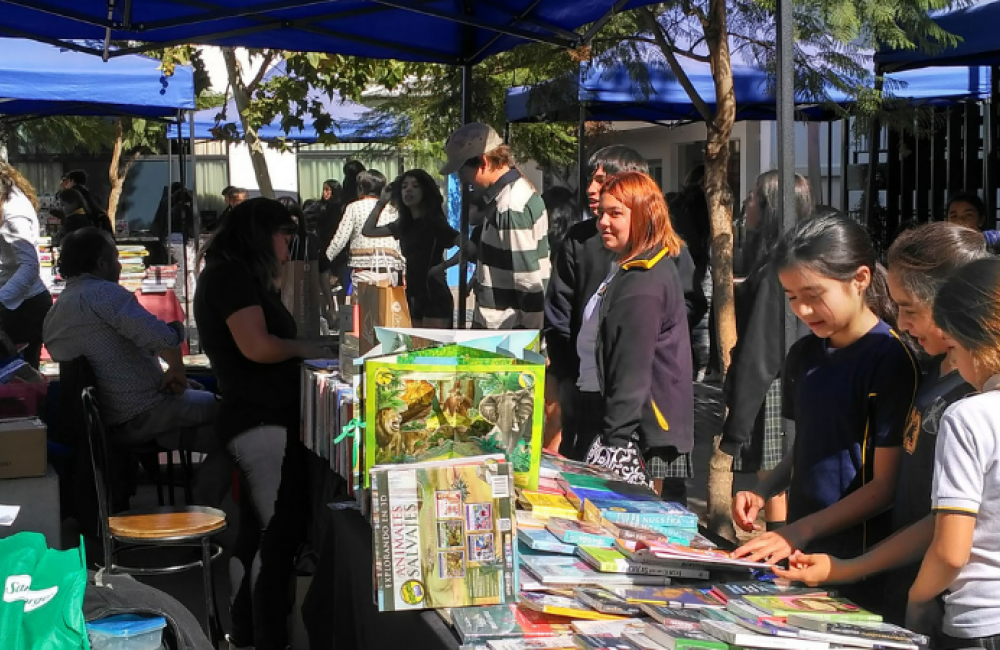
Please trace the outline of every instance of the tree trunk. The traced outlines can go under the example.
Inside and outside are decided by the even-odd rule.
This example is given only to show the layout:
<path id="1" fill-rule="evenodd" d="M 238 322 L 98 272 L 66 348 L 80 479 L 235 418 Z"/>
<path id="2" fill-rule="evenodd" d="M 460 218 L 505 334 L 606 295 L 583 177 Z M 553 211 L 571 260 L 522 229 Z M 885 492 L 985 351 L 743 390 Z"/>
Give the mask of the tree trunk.
<path id="1" fill-rule="evenodd" d="M 260 140 L 256 129 L 250 126 L 246 118 L 250 99 L 248 89 L 242 78 L 241 67 L 236 56 L 235 49 L 231 47 L 222 47 L 222 51 L 224 56 L 230 85 L 239 115 L 244 134 L 244 140 L 248 147 L 259 190 L 262 196 L 269 198 L 274 198 L 274 193 L 264 153 L 264 143 Z"/>
<path id="2" fill-rule="evenodd" d="M 108 200 L 107 213 L 113 230 L 116 230 L 116 215 L 124 184 L 128 174 L 140 155 L 138 149 L 134 152 L 124 166 L 121 165 L 121 156 L 123 152 L 123 125 L 120 117 L 115 124 L 116 137 L 114 143 L 109 171 L 110 192 Z"/>
<path id="3" fill-rule="evenodd" d="M 705 155 L 705 192 L 711 218 L 713 302 L 718 339 L 720 369 L 724 378 L 729 366 L 731 351 L 736 341 L 735 307 L 733 297 L 733 232 L 732 223 L 733 201 L 732 192 L 728 182 L 729 146 L 736 115 L 736 106 L 729 46 L 725 0 L 710 0 L 708 16 L 705 22 L 705 34 L 710 56 L 717 101 L 713 119 L 708 122 L 708 136 Z M 708 492 L 708 524 L 713 531 L 731 537 L 735 536 L 730 514 L 730 505 L 732 498 L 732 458 L 720 451 L 717 436 L 709 469 Z"/>

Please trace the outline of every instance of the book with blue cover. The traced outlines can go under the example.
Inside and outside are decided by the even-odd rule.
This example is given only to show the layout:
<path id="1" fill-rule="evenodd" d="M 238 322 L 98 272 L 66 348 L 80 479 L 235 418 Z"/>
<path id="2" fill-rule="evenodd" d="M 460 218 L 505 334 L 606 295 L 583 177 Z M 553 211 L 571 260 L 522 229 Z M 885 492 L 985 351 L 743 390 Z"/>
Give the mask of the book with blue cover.
<path id="1" fill-rule="evenodd" d="M 566 555 L 574 555 L 576 551 L 576 545 L 564 543 L 551 534 L 549 531 L 542 529 L 518 529 L 518 539 L 520 543 L 535 551 L 541 551 Z"/>
<path id="2" fill-rule="evenodd" d="M 546 528 L 551 534 L 561 541 L 570 544 L 597 547 L 610 547 L 614 545 L 615 537 L 599 525 L 589 522 L 553 517 L 548 520 Z"/>
<path id="3" fill-rule="evenodd" d="M 584 519 L 601 525 L 602 521 L 639 526 L 655 526 L 681 528 L 697 531 L 699 517 L 679 504 L 661 501 L 626 501 L 595 499 L 587 499 L 584 503 Z"/>

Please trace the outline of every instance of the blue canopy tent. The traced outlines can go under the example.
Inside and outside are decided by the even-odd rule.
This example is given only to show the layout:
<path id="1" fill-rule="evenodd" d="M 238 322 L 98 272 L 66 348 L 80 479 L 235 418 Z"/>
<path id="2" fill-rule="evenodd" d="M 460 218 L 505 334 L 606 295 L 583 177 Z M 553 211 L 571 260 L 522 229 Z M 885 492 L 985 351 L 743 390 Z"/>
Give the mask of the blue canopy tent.
<path id="1" fill-rule="evenodd" d="M 624 65 L 604 66 L 583 64 L 578 79 L 560 80 L 537 85 L 509 89 L 506 98 L 506 115 L 509 122 L 549 120 L 554 121 L 578 121 L 581 107 L 586 111 L 586 119 L 598 121 L 689 121 L 703 119 L 672 71 L 666 65 L 651 65 L 648 69 L 651 88 L 648 94 L 643 93 Z M 962 67 L 904 72 L 891 76 L 894 95 L 914 103 L 933 104 L 966 100 L 981 100 L 989 95 L 990 79 L 989 69 Z M 738 111 L 737 120 L 774 120 L 776 100 L 768 74 L 762 69 L 745 66 L 733 66 L 734 86 Z M 710 108 L 714 108 L 714 84 L 708 64 L 686 60 L 681 63 L 691 82 Z M 804 95 L 796 100 L 799 114 L 807 118 L 820 119 L 829 116 L 823 106 Z M 842 93 L 830 92 L 829 101 L 842 106 L 849 104 L 851 99 Z"/>
<path id="2" fill-rule="evenodd" d="M 166 76 L 159 68 L 159 61 L 138 55 L 117 58 L 106 64 L 86 54 L 25 39 L 0 39 L 0 120 L 16 116 L 69 115 L 127 115 L 147 117 L 176 117 L 180 111 L 193 110 L 195 106 L 193 70 L 186 66 L 177 66 L 172 76 Z"/>
<path id="3" fill-rule="evenodd" d="M 934 20 L 943 30 L 962 39 L 956 46 L 945 48 L 938 52 L 930 53 L 920 50 L 887 50 L 876 53 L 875 59 L 877 66 L 886 71 L 932 67 L 966 65 L 978 65 L 987 66 L 1000 64 L 1000 42 L 990 25 L 1000 25 L 1000 0 L 986 0 L 936 16 Z"/>
<path id="4" fill-rule="evenodd" d="M 463 67 L 462 122 L 471 122 L 471 65 L 486 57 L 525 43 L 538 42 L 571 48 L 587 44 L 614 13 L 655 3 L 651 0 L 419 0 L 214 0 L 210 2 L 187 2 L 183 0 L 145 0 L 141 2 L 106 0 L 0 0 L 0 34 L 57 43 L 65 39 L 100 39 L 104 47 L 74 45 L 77 49 L 109 58 L 167 45 L 192 43 L 321 52 L 459 65 Z M 465 306 L 467 260 L 461 260 L 459 304 Z M 467 201 L 463 201 L 460 251 L 468 237 Z M 110 41 L 139 41 L 139 46 L 111 52 Z M 459 327 L 465 326 L 465 308 L 459 308 Z M 590 25 L 584 34 L 572 31 Z"/>
<path id="5" fill-rule="evenodd" d="M 343 100 L 339 96 L 333 97 L 317 89 L 310 89 L 306 99 L 310 102 L 317 101 L 322 105 L 324 114 L 332 119 L 333 123 L 327 131 L 340 142 L 361 143 L 383 142 L 399 134 L 403 129 L 394 124 L 376 124 L 365 117 L 371 110 L 360 104 Z M 224 107 L 207 109 L 194 113 L 193 119 L 194 139 L 214 139 L 218 128 L 233 124 L 238 136 L 242 138 L 242 127 L 235 101 L 230 99 Z M 279 115 L 269 124 L 258 130 L 258 136 L 265 140 L 283 139 L 304 144 L 319 142 L 320 136 L 307 114 L 302 117 L 304 124 L 300 127 L 292 127 L 287 134 L 282 126 L 283 116 Z M 264 75 L 265 81 L 276 76 L 284 76 L 286 72 L 285 63 L 281 61 Z M 192 131 L 189 123 L 179 126 L 172 125 L 169 132 L 172 137 L 176 137 L 179 131 L 183 137 L 188 137 Z"/>

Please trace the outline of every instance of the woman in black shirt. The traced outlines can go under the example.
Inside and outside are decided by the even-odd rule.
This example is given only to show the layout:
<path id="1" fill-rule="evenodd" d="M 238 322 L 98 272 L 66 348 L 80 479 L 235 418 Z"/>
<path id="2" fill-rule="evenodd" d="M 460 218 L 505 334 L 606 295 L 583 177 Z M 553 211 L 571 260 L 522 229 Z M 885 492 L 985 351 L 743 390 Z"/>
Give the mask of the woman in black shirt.
<path id="1" fill-rule="evenodd" d="M 406 291 L 413 327 L 442 328 L 451 329 L 453 321 L 454 301 L 443 273 L 431 273 L 431 268 L 441 266 L 445 251 L 458 243 L 459 233 L 450 227 L 443 211 L 443 200 L 438 186 L 425 170 L 415 169 L 406 172 L 389 187 L 370 214 L 362 230 L 364 237 L 393 237 L 399 240 L 401 251 L 406 261 Z M 399 219 L 382 227 L 377 225 L 378 217 L 390 199 L 399 214 Z"/>
<path id="2" fill-rule="evenodd" d="M 222 400 L 218 424 L 219 435 L 238 466 L 249 495 L 252 511 L 240 526 L 237 556 L 245 565 L 233 606 L 233 645 L 283 649 L 287 646 L 288 583 L 293 575 L 295 551 L 306 529 L 308 485 L 302 468 L 304 451 L 298 439 L 300 404 L 298 360 L 330 355 L 296 340 L 296 322 L 283 305 L 277 287 L 282 264 L 288 260 L 290 241 L 297 227 L 285 208 L 276 201 L 261 198 L 245 201 L 225 215 L 201 253 L 205 262 L 193 303 L 200 339 L 217 377 Z M 259 574 L 251 585 L 250 565 L 256 555 L 259 560 Z"/>

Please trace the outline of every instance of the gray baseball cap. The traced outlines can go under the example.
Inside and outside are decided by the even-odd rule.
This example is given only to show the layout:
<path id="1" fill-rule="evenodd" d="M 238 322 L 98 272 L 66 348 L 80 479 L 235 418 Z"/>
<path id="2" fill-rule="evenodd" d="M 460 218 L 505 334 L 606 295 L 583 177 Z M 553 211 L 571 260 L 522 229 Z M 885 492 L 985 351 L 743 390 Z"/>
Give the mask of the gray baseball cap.
<path id="1" fill-rule="evenodd" d="M 445 150 L 447 157 L 447 163 L 439 170 L 444 177 L 454 173 L 468 160 L 487 153 L 496 149 L 504 144 L 503 140 L 491 126 L 481 123 L 470 123 L 456 130 L 448 139 L 445 146 Z"/>

